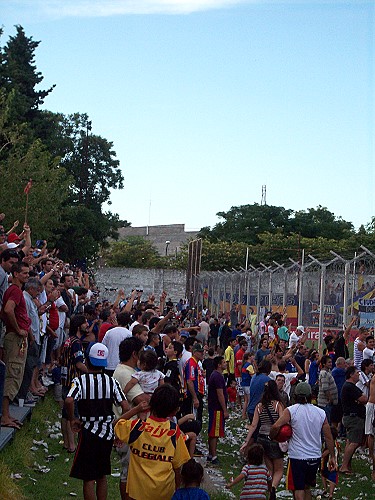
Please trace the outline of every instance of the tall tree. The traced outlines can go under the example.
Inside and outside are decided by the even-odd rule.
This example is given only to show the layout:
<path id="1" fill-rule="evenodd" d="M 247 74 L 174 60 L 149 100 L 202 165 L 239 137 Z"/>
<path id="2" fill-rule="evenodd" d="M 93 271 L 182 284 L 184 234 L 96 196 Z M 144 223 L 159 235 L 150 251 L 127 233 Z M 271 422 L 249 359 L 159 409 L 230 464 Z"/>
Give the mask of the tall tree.
<path id="1" fill-rule="evenodd" d="M 124 180 L 112 143 L 101 137 L 91 133 L 92 125 L 87 114 L 76 114 L 65 117 L 62 122 L 66 138 L 65 151 L 62 151 L 62 164 L 72 176 L 74 180 L 72 187 L 72 201 L 85 205 L 87 208 L 100 209 L 103 203 L 108 202 L 110 197 L 110 189 L 122 189 Z"/>
<path id="2" fill-rule="evenodd" d="M 116 229 L 128 222 L 119 220 L 118 216 L 102 210 L 103 203 L 110 203 L 110 189 L 123 188 L 123 178 L 112 143 L 99 136 L 91 134 L 91 123 L 86 114 L 65 115 L 40 110 L 41 105 L 54 87 L 41 91 L 43 76 L 37 69 L 35 62 L 35 52 L 40 42 L 26 36 L 22 26 L 17 26 L 15 36 L 11 36 L 5 46 L 0 49 L 0 173 L 4 173 L 0 190 L 4 200 L 9 193 L 14 194 L 4 208 L 10 219 L 23 217 L 25 199 L 21 191 L 29 179 L 33 179 L 33 187 L 30 193 L 29 221 L 32 225 L 33 233 L 48 238 L 53 236 L 66 259 L 85 258 L 92 257 L 109 236 L 116 237 Z"/>
<path id="3" fill-rule="evenodd" d="M 10 36 L 7 43 L 1 52 L 0 77 L 0 86 L 8 92 L 15 91 L 17 95 L 17 104 L 13 109 L 13 121 L 20 123 L 33 121 L 40 112 L 39 108 L 44 102 L 49 93 L 53 90 L 54 86 L 47 90 L 37 90 L 36 88 L 43 80 L 43 74 L 37 70 L 35 63 L 35 51 L 41 42 L 34 41 L 32 37 L 27 37 L 21 26 L 16 26 L 16 36 Z"/>

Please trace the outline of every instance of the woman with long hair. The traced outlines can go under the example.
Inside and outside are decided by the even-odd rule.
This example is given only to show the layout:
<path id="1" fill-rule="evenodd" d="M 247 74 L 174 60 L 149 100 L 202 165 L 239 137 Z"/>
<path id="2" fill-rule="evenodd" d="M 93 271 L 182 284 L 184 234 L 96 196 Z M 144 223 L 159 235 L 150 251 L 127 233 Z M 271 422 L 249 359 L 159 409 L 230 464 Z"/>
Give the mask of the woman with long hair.
<path id="1" fill-rule="evenodd" d="M 269 434 L 272 426 L 282 414 L 284 407 L 281 402 L 279 392 L 275 381 L 271 380 L 265 383 L 262 399 L 256 408 L 254 416 L 245 441 L 239 450 L 244 453 L 251 442 L 252 436 L 260 423 L 260 425 L 257 443 L 263 445 L 265 463 L 272 477 L 272 488 L 270 496 L 270 500 L 276 499 L 276 489 L 282 479 L 283 473 L 283 453 L 279 447 L 279 443 L 270 439 Z"/>

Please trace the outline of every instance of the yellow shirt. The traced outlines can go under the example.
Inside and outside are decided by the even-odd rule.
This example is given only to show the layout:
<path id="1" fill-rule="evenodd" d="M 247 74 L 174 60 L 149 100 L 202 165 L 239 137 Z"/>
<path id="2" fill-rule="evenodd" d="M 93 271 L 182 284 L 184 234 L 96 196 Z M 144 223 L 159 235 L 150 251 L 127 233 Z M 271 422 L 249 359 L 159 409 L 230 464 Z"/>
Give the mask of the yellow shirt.
<path id="1" fill-rule="evenodd" d="M 224 356 L 224 360 L 227 362 L 229 362 L 229 372 L 230 374 L 234 374 L 235 356 L 233 348 L 230 346 L 228 346 L 225 351 Z M 222 371 L 226 374 L 228 373 L 228 370 L 226 369 Z"/>
<path id="2" fill-rule="evenodd" d="M 139 420 L 120 420 L 115 427 L 115 433 L 121 441 L 128 443 L 131 451 L 127 484 L 127 492 L 130 497 L 137 500 L 170 500 L 175 490 L 175 475 L 174 470 L 179 468 L 190 459 L 182 434 L 178 426 L 167 419 L 151 416 L 145 421 Z"/>

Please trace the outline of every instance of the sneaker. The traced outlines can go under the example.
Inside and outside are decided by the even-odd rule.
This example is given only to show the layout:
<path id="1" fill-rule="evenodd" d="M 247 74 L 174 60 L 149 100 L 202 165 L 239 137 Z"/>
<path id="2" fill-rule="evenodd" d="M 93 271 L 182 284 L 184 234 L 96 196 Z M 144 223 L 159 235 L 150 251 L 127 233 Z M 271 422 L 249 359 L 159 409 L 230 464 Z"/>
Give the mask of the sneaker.
<path id="1" fill-rule="evenodd" d="M 219 459 L 217 457 L 213 457 L 215 458 L 212 458 L 211 463 L 213 465 L 219 465 L 220 463 Z"/>
<path id="2" fill-rule="evenodd" d="M 207 463 L 208 462 L 212 462 L 212 455 L 208 455 L 206 458 Z"/>
<path id="3" fill-rule="evenodd" d="M 35 407 L 36 403 L 33 399 L 29 399 L 31 400 L 26 400 L 25 399 L 24 404 L 23 406 L 28 407 Z"/>
<path id="4" fill-rule="evenodd" d="M 194 452 L 194 456 L 199 457 L 205 456 L 204 455 L 204 453 L 197 447 L 196 447 Z"/>
<path id="5" fill-rule="evenodd" d="M 43 377 L 42 378 L 42 382 L 45 387 L 49 387 L 47 386 L 52 385 L 55 383 L 52 381 L 53 380 L 45 376 Z"/>
<path id="6" fill-rule="evenodd" d="M 28 391 L 27 393 L 26 400 L 31 401 L 37 402 L 39 399 L 39 397 L 35 396 L 30 392 L 32 391 Z"/>

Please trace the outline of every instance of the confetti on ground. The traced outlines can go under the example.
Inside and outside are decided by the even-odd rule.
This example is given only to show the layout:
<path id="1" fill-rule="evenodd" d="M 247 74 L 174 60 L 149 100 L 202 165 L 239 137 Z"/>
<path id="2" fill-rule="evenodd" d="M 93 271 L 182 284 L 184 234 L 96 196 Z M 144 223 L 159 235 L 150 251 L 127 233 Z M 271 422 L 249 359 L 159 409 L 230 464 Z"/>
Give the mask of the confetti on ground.
<path id="1" fill-rule="evenodd" d="M 14 473 L 13 475 L 13 473 L 10 475 L 11 479 L 22 479 L 22 475 L 18 473 Z"/>

